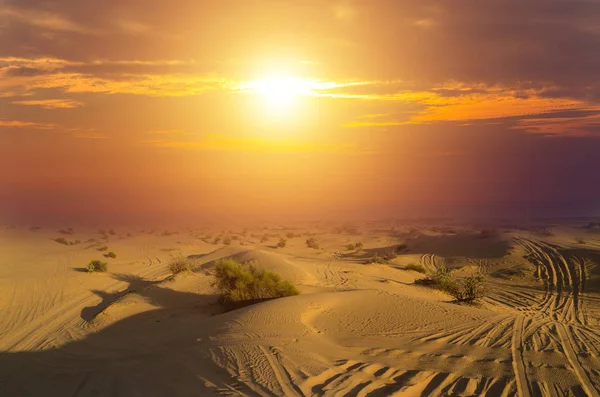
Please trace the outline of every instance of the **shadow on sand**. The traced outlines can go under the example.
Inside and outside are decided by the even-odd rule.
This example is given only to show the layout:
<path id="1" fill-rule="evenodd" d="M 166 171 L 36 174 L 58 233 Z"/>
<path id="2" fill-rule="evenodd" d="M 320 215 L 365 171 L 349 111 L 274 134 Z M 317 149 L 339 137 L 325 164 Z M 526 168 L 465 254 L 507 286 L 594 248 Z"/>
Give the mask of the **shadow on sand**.
<path id="1" fill-rule="evenodd" d="M 233 380 L 228 372 L 218 366 L 213 358 L 220 348 L 214 341 L 226 332 L 231 315 L 227 314 L 215 315 L 222 308 L 215 306 L 216 296 L 174 291 L 136 277 L 117 275 L 116 277 L 129 283 L 129 288 L 113 295 L 100 291 L 93 291 L 102 297 L 102 302 L 98 305 L 84 309 L 80 316 L 89 322 L 100 312 L 124 295 L 134 292 L 159 308 L 128 317 L 87 335 L 82 339 L 68 343 L 57 348 L 34 352 L 0 352 L 0 395 L 8 396 L 200 396 L 217 394 L 218 390 L 236 390 L 244 394 L 254 394 Z M 92 328 L 97 325 L 93 322 L 87 325 Z"/>

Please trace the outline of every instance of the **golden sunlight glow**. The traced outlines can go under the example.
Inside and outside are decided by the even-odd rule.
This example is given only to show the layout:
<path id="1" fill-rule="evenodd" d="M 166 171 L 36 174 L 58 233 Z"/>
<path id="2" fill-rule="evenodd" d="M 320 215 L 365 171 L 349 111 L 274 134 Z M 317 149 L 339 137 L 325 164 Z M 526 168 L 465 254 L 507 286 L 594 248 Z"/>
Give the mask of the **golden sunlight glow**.
<path id="1" fill-rule="evenodd" d="M 266 78 L 257 80 L 242 84 L 242 90 L 252 92 L 257 94 L 264 98 L 265 102 L 270 109 L 279 111 L 290 110 L 296 102 L 299 97 L 305 95 L 314 95 L 315 82 L 304 79 L 281 76 L 271 76 Z"/>

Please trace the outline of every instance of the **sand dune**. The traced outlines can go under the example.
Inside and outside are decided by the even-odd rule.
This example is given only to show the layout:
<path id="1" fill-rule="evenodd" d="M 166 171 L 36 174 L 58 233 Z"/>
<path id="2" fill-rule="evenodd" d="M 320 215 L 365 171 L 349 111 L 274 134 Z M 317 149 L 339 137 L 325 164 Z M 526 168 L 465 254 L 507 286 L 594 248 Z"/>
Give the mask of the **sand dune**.
<path id="1" fill-rule="evenodd" d="M 75 230 L 64 238 L 82 243 L 67 246 L 51 240 L 61 236 L 56 230 L 4 229 L 0 241 L 0 391 L 7 396 L 102 396 L 294 395 L 409 396 L 598 396 L 600 392 L 600 241 L 579 226 L 563 225 L 542 237 L 536 230 L 505 230 L 489 234 L 462 227 L 440 228 L 418 225 L 396 230 L 371 225 L 356 236 L 343 231 L 297 230 L 285 248 L 274 248 L 275 238 L 260 244 L 261 230 L 239 233 L 231 245 L 213 244 L 199 230 L 176 233 L 118 231 L 114 234 Z M 223 258 L 255 262 L 291 280 L 301 290 L 301 295 L 273 300 L 223 313 L 210 280 L 214 262 Z M 412 284 L 423 275 L 403 268 L 408 263 L 421 263 L 430 273 L 444 265 L 466 275 L 476 270 L 487 275 L 487 297 L 476 306 L 457 305 L 446 293 Z M 89 274 L 80 270 L 92 259 L 100 259 L 107 250 L 117 253 L 106 274 Z M 172 276 L 167 267 L 172 257 L 179 255 L 192 258 L 195 272 Z M 364 264 L 367 257 L 406 244 L 405 249 L 387 264 Z M 361 253 L 345 249 L 347 242 L 364 242 Z M 320 249 L 306 248 L 307 234 L 320 241 Z M 286 236 L 286 230 L 269 232 Z"/>

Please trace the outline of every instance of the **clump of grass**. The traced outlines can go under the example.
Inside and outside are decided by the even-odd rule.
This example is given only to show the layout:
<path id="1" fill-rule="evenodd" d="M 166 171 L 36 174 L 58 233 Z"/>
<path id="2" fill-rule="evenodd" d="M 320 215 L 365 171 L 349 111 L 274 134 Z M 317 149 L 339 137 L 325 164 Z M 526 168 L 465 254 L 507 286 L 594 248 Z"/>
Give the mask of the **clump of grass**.
<path id="1" fill-rule="evenodd" d="M 169 269 L 173 274 L 177 274 L 186 271 L 191 271 L 192 267 L 190 262 L 187 258 L 181 257 L 175 257 L 177 258 L 173 258 L 169 264 Z"/>
<path id="2" fill-rule="evenodd" d="M 76 245 L 81 243 L 81 241 L 79 240 L 76 240 L 68 242 L 68 245 Z"/>
<path id="3" fill-rule="evenodd" d="M 107 272 L 107 263 L 99 261 L 100 260 L 92 260 L 87 266 L 87 271 L 91 273 L 92 272 Z"/>
<path id="4" fill-rule="evenodd" d="M 115 259 L 116 258 L 116 254 L 115 253 L 111 251 L 112 252 L 109 252 L 103 255 L 105 256 L 103 257 Z"/>
<path id="5" fill-rule="evenodd" d="M 306 242 L 307 247 L 315 249 L 319 249 L 319 245 L 315 238 L 310 237 L 312 238 L 307 239 Z"/>
<path id="6" fill-rule="evenodd" d="M 415 271 L 421 273 L 426 273 L 426 270 L 422 265 L 418 264 L 407 264 L 405 268 L 406 270 L 410 270 Z"/>
<path id="7" fill-rule="evenodd" d="M 261 239 L 260 242 L 263 243 L 269 240 L 269 236 L 266 234 L 264 234 Z"/>
<path id="8" fill-rule="evenodd" d="M 108 247 L 106 246 L 100 246 L 102 247 L 98 247 L 97 250 L 97 251 L 101 251 L 100 252 L 108 250 Z"/>
<path id="9" fill-rule="evenodd" d="M 289 239 L 293 238 L 297 236 L 294 232 L 288 232 L 286 235 L 287 238 Z"/>
<path id="10" fill-rule="evenodd" d="M 229 236 L 228 236 L 223 239 L 223 244 L 228 245 L 230 245 L 232 241 L 232 238 Z"/>
<path id="11" fill-rule="evenodd" d="M 389 262 L 384 257 L 380 256 L 377 254 L 375 254 L 375 255 L 365 261 L 365 264 L 386 264 Z"/>
<path id="12" fill-rule="evenodd" d="M 69 243 L 65 238 L 61 237 L 54 239 L 54 241 L 60 244 L 67 245 L 69 245 Z"/>
<path id="13" fill-rule="evenodd" d="M 214 279 L 213 285 L 217 288 L 221 295 L 220 302 L 227 303 L 275 298 L 300 294 L 295 286 L 288 281 L 282 280 L 280 276 L 273 272 L 259 268 L 253 263 L 245 264 L 241 264 L 233 260 L 227 259 L 216 263 Z"/>
<path id="14" fill-rule="evenodd" d="M 214 241 L 213 239 L 213 244 L 215 245 L 219 244 L 219 243 L 221 239 L 221 237 L 215 237 Z"/>
<path id="15" fill-rule="evenodd" d="M 362 242 L 359 242 L 355 243 L 349 243 L 345 246 L 348 251 L 354 251 L 358 252 L 362 250 L 363 246 L 363 244 Z"/>
<path id="16" fill-rule="evenodd" d="M 466 277 L 457 280 L 446 267 L 440 267 L 432 276 L 421 279 L 415 281 L 416 284 L 439 289 L 454 297 L 456 302 L 467 303 L 471 303 L 486 296 L 486 292 L 484 287 L 485 277 L 479 273 Z"/>
<path id="17" fill-rule="evenodd" d="M 287 243 L 287 240 L 283 238 L 280 238 L 279 243 L 278 241 L 277 246 L 278 248 L 282 248 L 286 247 Z"/>

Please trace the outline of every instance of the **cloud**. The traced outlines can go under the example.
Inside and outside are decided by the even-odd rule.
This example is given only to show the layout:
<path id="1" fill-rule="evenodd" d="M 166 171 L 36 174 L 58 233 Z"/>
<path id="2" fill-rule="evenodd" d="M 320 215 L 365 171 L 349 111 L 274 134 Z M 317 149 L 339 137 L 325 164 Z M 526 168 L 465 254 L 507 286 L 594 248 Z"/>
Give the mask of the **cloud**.
<path id="1" fill-rule="evenodd" d="M 216 134 L 208 134 L 199 140 L 192 140 L 188 141 L 167 139 L 144 140 L 143 143 L 158 147 L 195 150 L 216 151 L 266 152 L 296 152 L 331 151 L 354 152 L 356 148 L 350 143 L 330 144 L 318 142 L 313 142 L 297 139 L 271 139 L 259 137 L 235 137 Z"/>
<path id="2" fill-rule="evenodd" d="M 83 103 L 78 101 L 67 99 L 46 99 L 42 100 L 22 100 L 10 102 L 13 104 L 29 106 L 36 106 L 40 107 L 44 109 L 52 110 L 59 109 L 69 109 L 83 106 Z"/>
<path id="3" fill-rule="evenodd" d="M 3 6 L 0 5 L 0 17 L 38 28 L 57 31 L 71 32 L 81 34 L 97 34 L 98 31 L 76 23 L 69 19 L 58 13 L 36 9 L 27 9 Z"/>
<path id="4" fill-rule="evenodd" d="M 0 127 L 9 128 L 24 128 L 45 129 L 49 129 L 56 128 L 58 125 L 47 123 L 43 123 L 26 121 L 16 120 L 4 120 L 0 119 Z"/>

